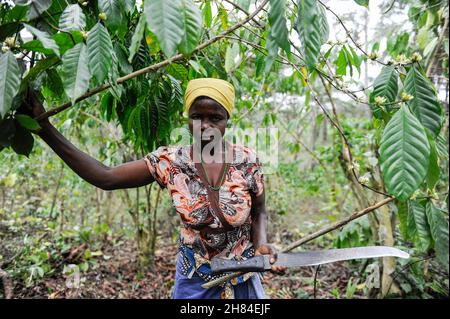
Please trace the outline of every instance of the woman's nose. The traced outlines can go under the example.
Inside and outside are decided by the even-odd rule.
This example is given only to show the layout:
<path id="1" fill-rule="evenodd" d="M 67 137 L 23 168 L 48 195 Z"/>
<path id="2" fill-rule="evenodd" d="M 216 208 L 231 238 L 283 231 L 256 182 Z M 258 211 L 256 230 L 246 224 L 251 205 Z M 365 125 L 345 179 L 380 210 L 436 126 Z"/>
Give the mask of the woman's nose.
<path id="1" fill-rule="evenodd" d="M 203 120 L 201 122 L 201 129 L 204 130 L 205 130 L 211 127 L 211 125 L 209 121 Z"/>

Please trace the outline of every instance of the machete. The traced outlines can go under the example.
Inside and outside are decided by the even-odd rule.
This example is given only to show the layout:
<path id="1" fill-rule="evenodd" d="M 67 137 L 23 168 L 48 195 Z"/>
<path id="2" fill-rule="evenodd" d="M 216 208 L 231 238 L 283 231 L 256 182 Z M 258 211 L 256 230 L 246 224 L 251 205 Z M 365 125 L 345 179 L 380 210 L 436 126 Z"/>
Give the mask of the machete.
<path id="1" fill-rule="evenodd" d="M 294 253 L 282 253 L 278 254 L 275 264 L 270 264 L 270 255 L 264 255 L 252 257 L 245 260 L 233 260 L 217 257 L 211 258 L 211 269 L 213 273 L 219 273 L 233 271 L 260 272 L 270 270 L 272 266 L 296 267 L 300 267 L 320 265 L 340 261 L 371 258 L 386 257 L 390 257 L 409 258 L 409 254 L 396 248 L 384 246 L 368 246 L 362 247 L 312 251 L 306 251 Z"/>

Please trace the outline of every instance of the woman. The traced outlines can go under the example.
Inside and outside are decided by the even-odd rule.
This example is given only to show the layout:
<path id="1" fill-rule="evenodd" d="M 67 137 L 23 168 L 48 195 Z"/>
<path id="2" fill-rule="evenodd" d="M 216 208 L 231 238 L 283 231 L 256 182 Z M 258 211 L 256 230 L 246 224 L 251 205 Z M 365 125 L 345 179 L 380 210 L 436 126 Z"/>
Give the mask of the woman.
<path id="1" fill-rule="evenodd" d="M 234 107 L 234 87 L 226 81 L 210 78 L 190 80 L 185 93 L 185 110 L 189 117 L 189 131 L 195 136 L 193 145 L 175 146 L 162 146 L 142 159 L 110 168 L 77 149 L 54 128 L 47 119 L 40 123 L 42 128 L 38 134 L 63 160 L 67 165 L 86 181 L 104 190 L 110 190 L 143 186 L 156 181 L 161 187 L 168 189 L 177 213 L 181 219 L 179 250 L 173 295 L 174 298 L 228 298 L 251 299 L 266 298 L 258 274 L 249 273 L 239 277 L 221 286 L 205 289 L 200 286 L 205 282 L 218 277 L 210 271 L 209 262 L 211 258 L 218 255 L 225 258 L 244 259 L 257 255 L 267 254 L 271 256 L 271 264 L 276 261 L 276 250 L 266 242 L 267 215 L 265 207 L 265 200 L 263 176 L 261 165 L 253 151 L 245 146 L 230 144 L 223 139 L 227 123 Z M 45 112 L 41 103 L 34 97 L 29 97 L 34 117 Z M 283 268 L 273 266 L 272 271 L 282 271 Z M 208 133 L 217 134 L 208 137 Z"/>

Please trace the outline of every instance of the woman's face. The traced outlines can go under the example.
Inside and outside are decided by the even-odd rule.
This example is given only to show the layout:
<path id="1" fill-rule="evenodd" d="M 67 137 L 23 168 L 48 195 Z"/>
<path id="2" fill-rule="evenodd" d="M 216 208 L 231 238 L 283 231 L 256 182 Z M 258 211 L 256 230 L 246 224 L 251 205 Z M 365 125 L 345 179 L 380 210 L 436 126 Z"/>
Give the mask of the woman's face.
<path id="1" fill-rule="evenodd" d="M 191 134 L 194 134 L 194 120 L 200 121 L 200 126 L 202 137 L 202 142 L 209 142 L 213 140 L 213 136 L 207 137 L 202 134 L 208 129 L 215 129 L 219 131 L 222 137 L 224 135 L 227 123 L 228 118 L 228 114 L 224 107 L 222 107 L 219 103 L 212 99 L 207 97 L 198 97 L 194 102 L 189 110 L 189 129 Z"/>

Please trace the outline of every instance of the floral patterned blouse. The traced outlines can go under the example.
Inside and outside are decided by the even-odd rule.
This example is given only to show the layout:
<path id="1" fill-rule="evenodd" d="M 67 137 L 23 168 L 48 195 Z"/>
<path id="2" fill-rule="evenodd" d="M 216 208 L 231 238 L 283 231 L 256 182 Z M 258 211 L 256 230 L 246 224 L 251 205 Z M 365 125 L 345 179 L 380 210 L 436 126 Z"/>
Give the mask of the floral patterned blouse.
<path id="1" fill-rule="evenodd" d="M 247 146 L 228 143 L 227 152 L 232 159 L 219 192 L 219 204 L 225 219 L 233 228 L 228 231 L 212 233 L 199 231 L 199 226 L 214 228 L 222 227 L 220 220 L 216 217 L 208 199 L 207 186 L 202 182 L 192 158 L 192 145 L 176 146 L 162 146 L 144 157 L 149 171 L 161 188 L 167 188 L 171 197 L 173 205 L 181 219 L 180 244 L 180 251 L 184 253 L 186 248 L 195 255 L 194 259 L 197 269 L 203 263 L 207 263 L 213 257 L 220 254 L 221 257 L 237 259 L 245 259 L 251 247 L 251 229 L 252 219 L 250 214 L 252 202 L 251 193 L 257 196 L 262 195 L 264 188 L 262 166 L 255 152 Z"/>

